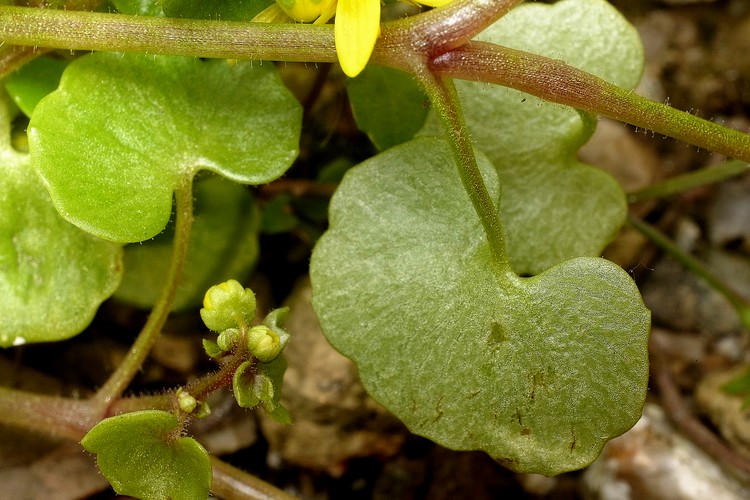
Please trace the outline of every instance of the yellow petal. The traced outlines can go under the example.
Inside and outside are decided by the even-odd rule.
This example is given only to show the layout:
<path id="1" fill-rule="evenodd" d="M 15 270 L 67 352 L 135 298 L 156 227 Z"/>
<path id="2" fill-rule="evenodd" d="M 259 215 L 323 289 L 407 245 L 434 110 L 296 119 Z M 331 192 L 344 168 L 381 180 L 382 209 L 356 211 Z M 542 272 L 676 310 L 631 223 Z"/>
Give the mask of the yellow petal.
<path id="1" fill-rule="evenodd" d="M 338 0 L 335 23 L 335 43 L 339 61 L 344 72 L 347 76 L 354 77 L 363 70 L 369 59 L 379 34 L 380 18 L 380 0 Z"/>

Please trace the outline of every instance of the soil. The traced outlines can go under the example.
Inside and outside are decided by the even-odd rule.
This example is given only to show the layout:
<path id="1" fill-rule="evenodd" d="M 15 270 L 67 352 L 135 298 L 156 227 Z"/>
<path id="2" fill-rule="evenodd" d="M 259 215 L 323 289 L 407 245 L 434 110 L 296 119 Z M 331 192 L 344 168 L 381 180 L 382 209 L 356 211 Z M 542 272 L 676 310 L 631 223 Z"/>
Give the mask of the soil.
<path id="1" fill-rule="evenodd" d="M 729 395 L 720 388 L 749 364 L 747 330 L 742 327 L 734 310 L 721 295 L 636 233 L 625 229 L 606 255 L 633 274 L 653 315 L 651 390 L 642 420 L 629 432 L 608 444 L 599 460 L 588 469 L 551 478 L 511 473 L 483 453 L 450 451 L 410 433 L 362 390 L 353 365 L 328 346 L 312 313 L 306 268 L 313 239 L 324 228 L 313 222 L 291 233 L 263 236 L 264 255 L 251 286 L 268 309 L 283 303 L 292 306 L 287 328 L 299 337 L 286 351 L 289 367 L 285 382 L 285 403 L 296 419 L 293 427 L 278 426 L 259 413 L 238 409 L 226 392 L 211 403 L 215 413 L 190 429 L 211 452 L 293 494 L 306 499 L 367 499 L 530 498 L 645 499 L 750 498 L 750 421 L 741 397 Z M 744 0 L 612 0 L 640 31 L 646 49 L 647 65 L 639 94 L 732 127 L 750 132 L 750 4 Z M 632 211 L 666 233 L 683 249 L 707 264 L 724 282 L 750 301 L 750 173 L 655 202 L 632 206 Z M 113 301 L 104 304 L 91 328 L 74 340 L 7 351 L 0 357 L 0 378 L 11 386 L 21 380 L 35 391 L 84 396 L 100 384 L 125 352 L 146 317 L 144 313 Z M 76 445 L 9 429 L 0 429 L 0 498 L 29 499 L 116 498 L 87 455 Z M 667 177 L 726 161 L 721 156 L 603 119 L 593 141 L 582 150 L 581 158 L 610 171 L 629 192 Z M 291 177 L 304 178 L 310 164 L 338 158 L 346 150 L 351 163 L 370 154 L 372 148 L 352 123 L 340 77 L 332 70 L 290 66 L 283 68 L 288 81 L 323 77 L 316 99 L 307 101 L 308 115 L 301 159 Z M 180 384 L 191 374 L 213 369 L 199 347 L 204 330 L 195 312 L 172 315 L 163 336 L 133 389 L 147 394 Z M 264 194 L 269 197 L 275 188 L 270 184 Z"/>

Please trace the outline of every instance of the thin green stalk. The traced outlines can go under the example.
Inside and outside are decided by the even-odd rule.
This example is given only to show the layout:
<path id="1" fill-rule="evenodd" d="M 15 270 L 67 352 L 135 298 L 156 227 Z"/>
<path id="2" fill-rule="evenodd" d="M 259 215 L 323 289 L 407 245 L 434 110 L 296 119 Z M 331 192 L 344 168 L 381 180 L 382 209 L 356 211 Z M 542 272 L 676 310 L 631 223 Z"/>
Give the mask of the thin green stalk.
<path id="1" fill-rule="evenodd" d="M 422 83 L 441 121 L 455 159 L 461 181 L 482 224 L 491 248 L 501 272 L 506 273 L 511 272 L 505 244 L 505 236 L 498 209 L 488 191 L 481 174 L 454 84 L 451 80 L 437 77 L 431 74 L 422 72 Z"/>
<path id="2" fill-rule="evenodd" d="M 246 353 L 233 354 L 230 360 L 221 365 L 219 370 L 199 378 L 182 387 L 199 401 L 205 400 L 208 395 L 223 387 L 231 385 L 233 376 L 238 367 L 248 358 Z M 119 398 L 112 403 L 106 416 L 146 409 L 160 409 L 168 411 L 174 408 L 176 396 L 174 390 L 160 394 L 145 396 L 139 396 Z"/>
<path id="3" fill-rule="evenodd" d="M 103 414 L 111 404 L 118 399 L 141 368 L 151 349 L 156 341 L 169 314 L 175 295 L 187 253 L 193 219 L 192 174 L 185 177 L 175 192 L 176 219 L 172 258 L 165 283 L 147 321 L 124 360 L 101 388 L 97 392 L 93 399 L 94 403 L 100 407 Z"/>
<path id="4" fill-rule="evenodd" d="M 654 227 L 636 217 L 629 215 L 628 223 L 634 227 L 660 248 L 665 251 L 693 273 L 708 283 L 712 288 L 725 297 L 736 311 L 744 327 L 750 329 L 750 303 L 728 286 L 701 262 L 682 250 L 668 238 Z"/>
<path id="5" fill-rule="evenodd" d="M 657 183 L 636 191 L 627 194 L 628 203 L 636 203 L 653 199 L 666 197 L 700 187 L 723 181 L 732 177 L 748 172 L 750 167 L 747 163 L 735 160 L 717 166 L 704 168 L 694 171 Z"/>

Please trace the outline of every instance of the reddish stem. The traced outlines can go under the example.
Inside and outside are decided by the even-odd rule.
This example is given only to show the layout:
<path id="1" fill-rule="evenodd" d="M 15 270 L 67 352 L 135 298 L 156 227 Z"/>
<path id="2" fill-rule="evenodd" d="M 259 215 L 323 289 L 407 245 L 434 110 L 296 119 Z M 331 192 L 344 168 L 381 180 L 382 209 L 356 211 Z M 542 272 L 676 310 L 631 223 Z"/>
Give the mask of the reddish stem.
<path id="1" fill-rule="evenodd" d="M 461 79 L 497 84 L 522 91 L 546 100 L 566 105 L 591 113 L 608 117 L 681 140 L 705 149 L 750 162 L 750 135 L 731 129 L 641 97 L 630 90 L 620 88 L 595 76 L 568 65 L 561 61 L 484 42 L 473 42 L 438 56 L 431 63 L 431 70 L 441 75 Z"/>

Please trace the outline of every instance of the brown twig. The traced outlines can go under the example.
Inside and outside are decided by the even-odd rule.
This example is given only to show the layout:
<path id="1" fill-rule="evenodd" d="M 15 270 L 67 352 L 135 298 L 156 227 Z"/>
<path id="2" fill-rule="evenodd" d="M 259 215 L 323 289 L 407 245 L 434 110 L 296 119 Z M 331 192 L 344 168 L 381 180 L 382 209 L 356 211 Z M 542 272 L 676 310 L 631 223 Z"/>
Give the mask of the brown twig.
<path id="1" fill-rule="evenodd" d="M 750 475 L 750 461 L 730 448 L 696 417 L 685 402 L 676 385 L 665 358 L 653 341 L 650 343 L 651 367 L 652 378 L 659 391 L 661 402 L 670 420 L 693 442 L 714 459 L 735 469 L 746 475 Z"/>

